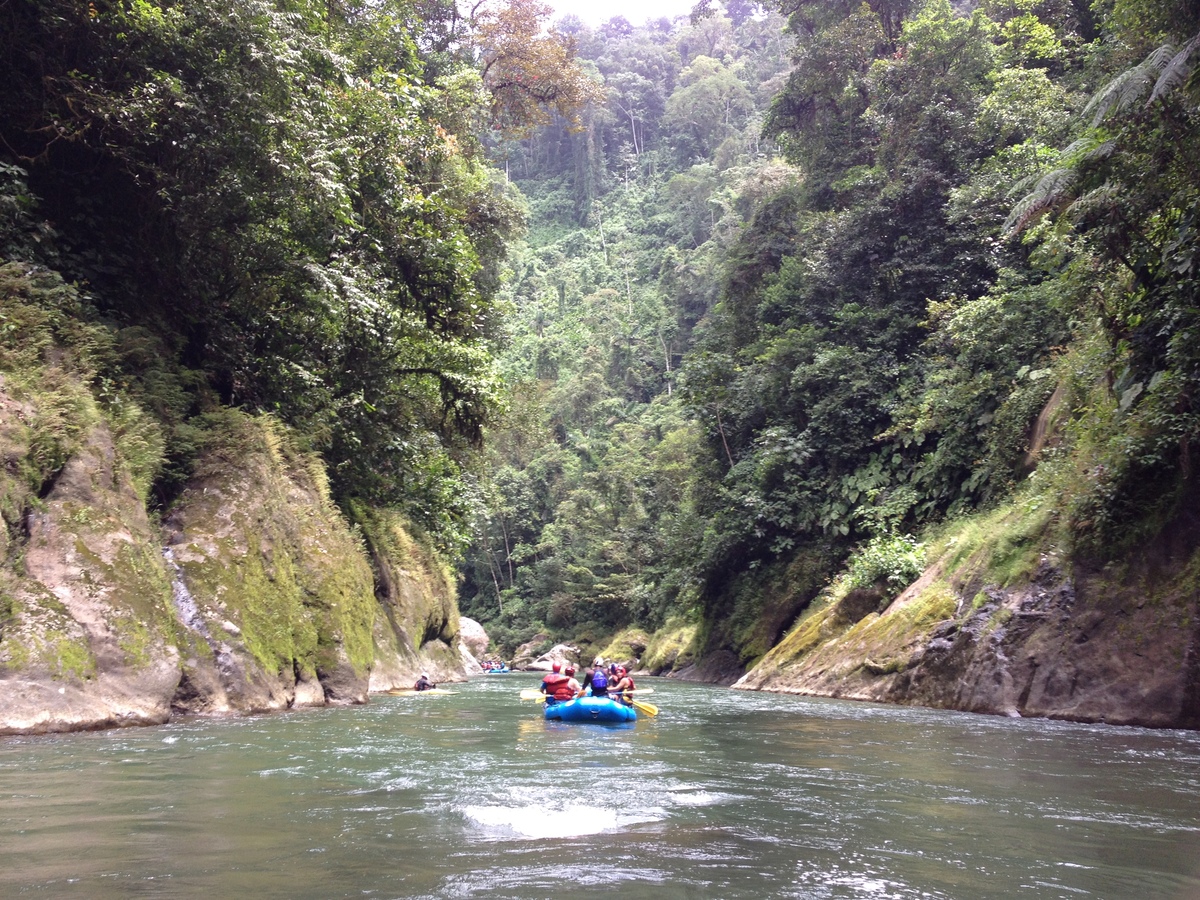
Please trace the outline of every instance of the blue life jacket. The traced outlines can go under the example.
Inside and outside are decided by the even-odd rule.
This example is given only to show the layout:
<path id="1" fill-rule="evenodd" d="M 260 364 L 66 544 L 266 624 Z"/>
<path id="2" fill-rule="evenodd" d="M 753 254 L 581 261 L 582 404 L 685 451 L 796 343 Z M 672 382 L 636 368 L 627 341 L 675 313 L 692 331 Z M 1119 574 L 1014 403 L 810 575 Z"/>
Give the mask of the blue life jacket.
<path id="1" fill-rule="evenodd" d="M 607 676 L 603 669 L 598 668 L 593 674 L 590 682 L 593 695 L 603 695 L 607 693 L 608 681 Z"/>

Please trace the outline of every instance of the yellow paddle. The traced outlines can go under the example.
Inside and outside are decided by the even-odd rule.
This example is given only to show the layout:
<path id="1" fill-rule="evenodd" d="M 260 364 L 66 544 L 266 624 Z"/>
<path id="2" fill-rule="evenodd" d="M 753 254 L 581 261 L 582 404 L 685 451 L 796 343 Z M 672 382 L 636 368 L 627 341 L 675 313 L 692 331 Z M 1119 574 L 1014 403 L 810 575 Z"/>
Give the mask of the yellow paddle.
<path id="1" fill-rule="evenodd" d="M 636 699 L 632 699 L 632 704 L 634 708 L 652 717 L 657 715 L 659 711 L 658 707 L 653 704 Z"/>

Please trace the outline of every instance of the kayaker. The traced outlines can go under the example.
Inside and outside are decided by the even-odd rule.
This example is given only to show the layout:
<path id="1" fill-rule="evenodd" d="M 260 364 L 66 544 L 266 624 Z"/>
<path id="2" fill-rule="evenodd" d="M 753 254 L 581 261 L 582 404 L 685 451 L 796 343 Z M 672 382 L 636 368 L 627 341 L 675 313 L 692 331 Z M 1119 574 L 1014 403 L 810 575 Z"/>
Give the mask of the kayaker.
<path id="1" fill-rule="evenodd" d="M 436 688 L 436 684 L 430 681 L 426 673 L 422 672 L 413 689 L 419 692 Z"/>
<path id="2" fill-rule="evenodd" d="M 568 686 L 570 679 L 561 673 L 562 667 L 562 662 L 553 662 L 552 671 L 544 677 L 541 686 L 541 690 L 547 697 L 546 703 L 552 703 L 560 701 L 573 699 L 574 693 Z"/>
<path id="3" fill-rule="evenodd" d="M 624 666 L 617 668 L 617 673 L 618 679 L 611 692 L 617 695 L 617 698 L 627 706 L 632 706 L 632 699 L 631 692 L 636 689 L 633 679 L 628 673 Z"/>

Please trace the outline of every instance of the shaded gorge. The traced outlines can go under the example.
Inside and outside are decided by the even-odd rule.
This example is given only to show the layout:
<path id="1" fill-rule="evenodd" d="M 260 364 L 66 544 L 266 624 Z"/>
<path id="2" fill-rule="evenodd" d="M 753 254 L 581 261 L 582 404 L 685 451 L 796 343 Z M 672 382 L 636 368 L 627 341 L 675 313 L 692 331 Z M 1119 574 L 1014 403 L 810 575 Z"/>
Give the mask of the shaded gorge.
<path id="1" fill-rule="evenodd" d="M 660 716 L 613 728 L 545 723 L 537 706 L 517 700 L 530 675 L 478 678 L 447 697 L 374 697 L 367 708 L 331 708 L 240 719 L 190 719 L 155 728 L 2 740 L 0 749 L 0 894 L 68 897 L 181 896 L 396 897 L 638 897 L 969 898 L 1200 898 L 1200 734 L 1082 725 L 746 693 L 652 680 Z"/>

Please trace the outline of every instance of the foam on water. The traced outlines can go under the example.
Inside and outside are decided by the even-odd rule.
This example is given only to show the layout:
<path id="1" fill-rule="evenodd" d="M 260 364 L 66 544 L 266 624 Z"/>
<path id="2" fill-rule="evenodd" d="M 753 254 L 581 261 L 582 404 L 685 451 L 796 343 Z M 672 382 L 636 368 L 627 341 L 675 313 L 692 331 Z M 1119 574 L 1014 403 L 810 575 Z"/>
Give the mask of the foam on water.
<path id="1" fill-rule="evenodd" d="M 553 837 L 576 837 L 614 831 L 618 828 L 618 817 L 615 810 L 591 806 L 572 806 L 557 810 L 550 809 L 537 805 L 519 807 L 495 806 L 468 806 L 462 812 L 469 821 L 485 828 L 499 830 L 525 838 L 542 839 Z"/>

